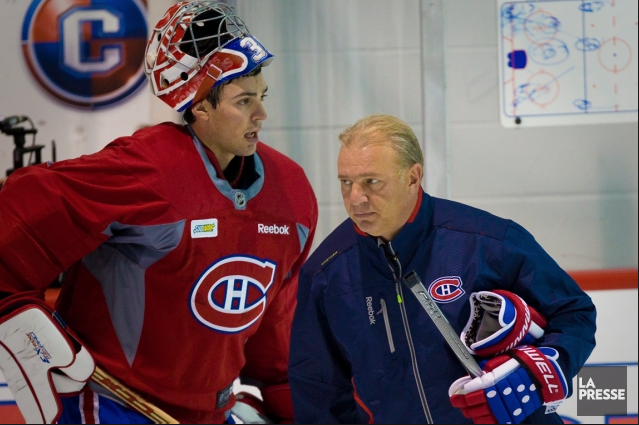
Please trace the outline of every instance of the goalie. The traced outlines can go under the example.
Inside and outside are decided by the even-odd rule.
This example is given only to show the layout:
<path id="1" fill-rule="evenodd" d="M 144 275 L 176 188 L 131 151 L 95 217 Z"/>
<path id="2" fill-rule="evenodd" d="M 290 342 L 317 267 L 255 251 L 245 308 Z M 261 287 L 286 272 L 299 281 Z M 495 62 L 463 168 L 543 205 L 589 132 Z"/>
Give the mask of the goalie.
<path id="1" fill-rule="evenodd" d="M 33 423 L 147 423 L 157 418 L 144 409 L 134 410 L 115 384 L 104 386 L 101 378 L 90 379 L 96 364 L 151 406 L 156 406 L 172 419 L 185 423 L 224 423 L 234 411 L 238 417 L 262 411 L 271 421 L 292 421 L 293 417 L 287 374 L 289 338 L 299 270 L 311 247 L 318 216 L 316 198 L 301 166 L 258 140 L 266 116 L 265 101 L 267 85 L 262 71 L 274 58 L 226 3 L 195 1 L 174 4 L 156 26 L 148 42 L 144 64 L 154 94 L 176 111 L 183 112 L 184 125 L 163 123 L 115 140 L 98 153 L 70 160 L 19 169 L 8 178 L 0 192 L 0 366 L 23 414 Z M 57 276 L 68 269 L 54 314 L 41 304 L 43 289 Z M 261 401 L 242 395 L 243 405 L 236 411 L 233 383 L 238 378 L 261 389 Z M 258 401 L 257 410 L 248 406 Z"/>

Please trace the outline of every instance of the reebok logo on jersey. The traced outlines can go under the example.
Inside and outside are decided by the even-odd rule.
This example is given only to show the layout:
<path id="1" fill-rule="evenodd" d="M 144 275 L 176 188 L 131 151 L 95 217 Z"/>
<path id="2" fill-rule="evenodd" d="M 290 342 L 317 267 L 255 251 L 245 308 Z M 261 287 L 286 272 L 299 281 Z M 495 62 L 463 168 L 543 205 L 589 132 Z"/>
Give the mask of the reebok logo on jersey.
<path id="1" fill-rule="evenodd" d="M 258 234 L 262 234 L 289 235 L 289 226 L 282 226 L 272 225 L 268 226 L 263 224 L 258 224 Z"/>
<path id="2" fill-rule="evenodd" d="M 218 236 L 218 219 L 206 219 L 204 220 L 193 220 L 191 223 L 191 238 L 210 238 Z"/>
<path id="3" fill-rule="evenodd" d="M 371 297 L 366 297 L 367 313 L 368 311 L 369 323 L 370 325 L 374 325 L 376 323 L 374 310 L 373 307 L 373 298 Z"/>

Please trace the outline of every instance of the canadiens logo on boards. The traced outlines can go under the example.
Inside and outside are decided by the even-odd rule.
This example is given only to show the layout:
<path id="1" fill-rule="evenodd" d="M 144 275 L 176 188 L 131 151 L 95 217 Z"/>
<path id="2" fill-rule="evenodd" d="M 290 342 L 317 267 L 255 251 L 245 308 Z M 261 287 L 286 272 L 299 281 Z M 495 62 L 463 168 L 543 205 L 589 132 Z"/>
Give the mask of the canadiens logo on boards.
<path id="1" fill-rule="evenodd" d="M 463 296 L 465 292 L 462 288 L 463 283 L 460 277 L 456 276 L 449 276 L 437 279 L 430 284 L 428 290 L 432 298 L 439 303 L 448 303 L 456 300 Z"/>
<path id="2" fill-rule="evenodd" d="M 190 309 L 195 318 L 206 327 L 224 333 L 238 333 L 247 329 L 259 320 L 265 310 L 267 299 L 267 293 L 274 281 L 276 269 L 276 264 L 268 260 L 262 260 L 247 256 L 238 255 L 220 259 L 207 268 L 199 278 L 191 292 L 190 301 Z"/>
<path id="3" fill-rule="evenodd" d="M 21 39 L 23 54 L 30 72 L 42 87 L 54 97 L 68 104 L 84 108 L 97 108 L 107 106 L 122 100 L 137 90 L 146 79 L 143 70 L 143 61 L 147 40 L 146 0 L 32 0 L 23 22 Z"/>

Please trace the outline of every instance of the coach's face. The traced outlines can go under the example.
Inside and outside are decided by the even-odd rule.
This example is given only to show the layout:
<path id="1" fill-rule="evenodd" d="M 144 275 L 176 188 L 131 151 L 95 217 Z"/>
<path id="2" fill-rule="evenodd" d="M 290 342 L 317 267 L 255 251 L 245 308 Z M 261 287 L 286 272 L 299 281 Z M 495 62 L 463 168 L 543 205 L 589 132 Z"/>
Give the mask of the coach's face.
<path id="1" fill-rule="evenodd" d="M 414 210 L 421 187 L 422 166 L 418 163 L 405 170 L 400 166 L 396 151 L 382 139 L 363 144 L 359 138 L 355 138 L 348 147 L 342 146 L 338 159 L 338 177 L 341 183 L 341 190 L 345 207 L 350 217 L 361 230 L 373 236 L 381 237 L 388 241 L 392 240 L 406 223 Z"/>

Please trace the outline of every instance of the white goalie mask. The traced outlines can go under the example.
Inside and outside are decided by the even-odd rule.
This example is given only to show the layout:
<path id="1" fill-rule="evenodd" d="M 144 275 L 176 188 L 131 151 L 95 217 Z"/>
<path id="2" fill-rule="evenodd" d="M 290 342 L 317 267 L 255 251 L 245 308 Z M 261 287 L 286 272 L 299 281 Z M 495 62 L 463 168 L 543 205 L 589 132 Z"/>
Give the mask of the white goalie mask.
<path id="1" fill-rule="evenodd" d="M 154 94 L 174 109 L 179 112 L 204 99 L 212 88 L 228 80 L 250 73 L 259 65 L 266 66 L 271 62 L 273 56 L 258 40 L 251 36 L 245 24 L 227 4 L 210 1 L 179 2 L 171 7 L 157 24 L 147 45 L 145 61 L 145 72 L 150 81 Z"/>

